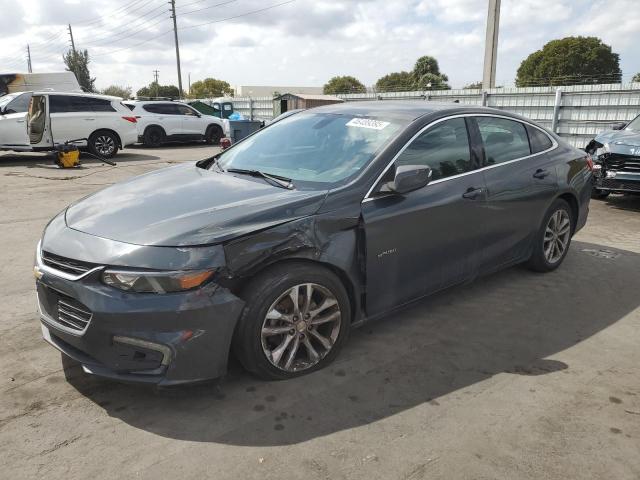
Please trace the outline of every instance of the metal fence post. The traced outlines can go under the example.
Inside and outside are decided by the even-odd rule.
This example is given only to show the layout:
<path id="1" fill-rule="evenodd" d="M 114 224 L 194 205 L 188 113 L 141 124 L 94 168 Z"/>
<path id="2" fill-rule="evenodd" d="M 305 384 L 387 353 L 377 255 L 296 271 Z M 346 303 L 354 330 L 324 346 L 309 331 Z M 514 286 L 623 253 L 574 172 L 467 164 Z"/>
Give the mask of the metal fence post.
<path id="1" fill-rule="evenodd" d="M 253 100 L 250 96 L 249 98 L 249 112 L 250 120 L 252 121 L 254 120 L 253 107 Z"/>
<path id="2" fill-rule="evenodd" d="M 482 106 L 487 106 L 488 102 L 488 92 L 485 90 L 483 90 L 482 93 Z"/>
<path id="3" fill-rule="evenodd" d="M 554 133 L 558 133 L 557 131 L 558 127 L 560 110 L 561 107 L 562 91 L 559 87 L 556 92 L 551 129 Z"/>

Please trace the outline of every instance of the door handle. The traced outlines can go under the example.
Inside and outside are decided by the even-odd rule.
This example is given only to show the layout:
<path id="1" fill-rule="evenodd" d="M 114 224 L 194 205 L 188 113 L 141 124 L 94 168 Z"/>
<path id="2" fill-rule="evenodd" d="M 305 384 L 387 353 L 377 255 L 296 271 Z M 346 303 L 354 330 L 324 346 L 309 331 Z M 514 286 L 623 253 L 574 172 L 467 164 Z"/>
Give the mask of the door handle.
<path id="1" fill-rule="evenodd" d="M 17 123 L 23 123 L 26 121 L 23 119 L 21 120 L 16 120 Z"/>
<path id="2" fill-rule="evenodd" d="M 538 169 L 533 175 L 533 177 L 539 179 L 543 179 L 550 175 L 550 173 L 548 170 Z"/>
<path id="3" fill-rule="evenodd" d="M 88 121 L 93 121 L 96 119 L 94 118 L 86 118 L 83 120 Z"/>
<path id="4" fill-rule="evenodd" d="M 482 188 L 477 188 L 469 187 L 466 192 L 462 194 L 462 197 L 466 199 L 474 200 L 478 198 L 484 191 L 484 189 Z"/>

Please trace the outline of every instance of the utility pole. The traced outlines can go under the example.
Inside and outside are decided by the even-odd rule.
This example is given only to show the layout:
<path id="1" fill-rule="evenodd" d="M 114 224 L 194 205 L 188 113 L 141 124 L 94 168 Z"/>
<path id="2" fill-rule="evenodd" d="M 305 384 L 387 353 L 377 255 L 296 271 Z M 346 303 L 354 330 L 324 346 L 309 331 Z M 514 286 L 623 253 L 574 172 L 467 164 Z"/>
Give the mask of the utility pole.
<path id="1" fill-rule="evenodd" d="M 190 72 L 188 74 L 188 93 L 190 96 L 191 92 L 191 87 Z"/>
<path id="2" fill-rule="evenodd" d="M 486 34 L 484 63 L 482 87 L 486 90 L 495 87 L 496 72 L 497 54 L 501 0 L 489 0 Z"/>
<path id="3" fill-rule="evenodd" d="M 175 0 L 170 0 L 169 4 L 171 5 L 171 13 L 172 13 L 171 17 L 173 21 L 176 53 L 178 79 L 179 97 L 183 96 L 182 95 L 182 89 L 181 70 L 179 48 L 178 35 L 176 14 L 175 7 Z"/>
<path id="4" fill-rule="evenodd" d="M 28 72 L 31 73 L 32 73 L 32 65 L 31 61 L 30 48 L 28 43 L 27 46 L 27 60 Z"/>
<path id="5" fill-rule="evenodd" d="M 75 54 L 76 52 L 75 45 L 73 36 L 71 24 L 68 25 L 68 30 L 70 37 L 72 49 Z"/>
<path id="6" fill-rule="evenodd" d="M 155 69 L 157 70 L 153 70 L 154 76 L 155 90 L 155 94 L 156 98 L 158 96 L 159 80 L 159 70 Z"/>

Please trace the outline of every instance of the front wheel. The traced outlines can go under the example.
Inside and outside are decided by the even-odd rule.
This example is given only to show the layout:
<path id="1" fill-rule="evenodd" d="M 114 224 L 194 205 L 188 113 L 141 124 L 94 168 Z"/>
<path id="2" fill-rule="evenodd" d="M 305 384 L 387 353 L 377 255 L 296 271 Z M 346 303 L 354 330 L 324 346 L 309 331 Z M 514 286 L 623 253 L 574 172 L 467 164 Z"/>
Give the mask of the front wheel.
<path id="1" fill-rule="evenodd" d="M 210 126 L 207 130 L 205 136 L 205 142 L 210 145 L 218 145 L 223 135 L 220 127 L 216 126 Z"/>
<path id="2" fill-rule="evenodd" d="M 91 135 L 88 142 L 88 147 L 91 153 L 97 156 L 109 159 L 114 157 L 118 151 L 118 138 L 114 133 L 107 131 L 98 131 Z"/>
<path id="3" fill-rule="evenodd" d="M 276 380 L 292 378 L 323 368 L 335 358 L 348 336 L 350 325 L 350 305 L 347 293 L 340 279 L 328 269 L 307 264 L 287 263 L 269 270 L 255 278 L 245 289 L 247 302 L 234 335 L 234 351 L 244 368 L 265 379 Z"/>
<path id="4" fill-rule="evenodd" d="M 546 272 L 554 270 L 560 266 L 566 256 L 570 245 L 574 222 L 572 211 L 568 203 L 562 199 L 557 199 L 550 207 L 545 216 L 540 229 L 536 235 L 534 242 L 533 251 L 527 265 L 530 269 L 540 272 Z"/>

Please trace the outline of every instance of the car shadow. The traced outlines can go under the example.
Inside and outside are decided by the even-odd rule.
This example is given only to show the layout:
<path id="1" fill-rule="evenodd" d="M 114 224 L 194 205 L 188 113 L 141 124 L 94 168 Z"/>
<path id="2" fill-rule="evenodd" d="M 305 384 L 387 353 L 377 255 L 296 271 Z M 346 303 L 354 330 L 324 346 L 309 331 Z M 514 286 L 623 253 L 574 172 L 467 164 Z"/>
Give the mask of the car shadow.
<path id="1" fill-rule="evenodd" d="M 640 254 L 617 250 L 618 256 L 600 257 L 586 253 L 603 246 L 575 241 L 562 268 L 548 274 L 539 274 L 517 267 L 448 290 L 354 331 L 350 340 L 335 362 L 325 369 L 293 380 L 272 382 L 258 380 L 234 365 L 227 377 L 218 382 L 189 387 L 163 389 L 115 383 L 83 374 L 77 366 L 67 365 L 65 370 L 68 382 L 111 415 L 132 426 L 169 438 L 236 445 L 269 446 L 293 444 L 371 423 L 426 403 L 436 409 L 446 403 L 444 396 L 453 392 L 459 395 L 470 394 L 469 387 L 499 374 L 528 375 L 568 374 L 571 366 L 550 357 L 588 338 L 618 321 L 640 305 L 637 289 Z M 593 285 L 599 285 L 595 295 Z"/>
<path id="2" fill-rule="evenodd" d="M 0 167 L 13 167 L 20 166 L 28 168 L 35 168 L 56 169 L 60 168 L 54 162 L 54 158 L 51 153 L 44 152 L 42 153 L 31 152 L 29 153 L 18 153 L 0 154 Z M 155 155 L 127 149 L 118 153 L 112 160 L 118 163 L 123 163 L 160 160 L 160 157 Z M 98 164 L 102 162 L 85 151 L 81 151 L 80 158 L 81 166 L 72 170 L 82 170 L 82 164 Z"/>
<path id="3" fill-rule="evenodd" d="M 629 211 L 640 212 L 640 195 L 628 195 L 612 194 L 607 197 L 604 200 L 607 204 L 609 206 L 616 209 Z"/>

